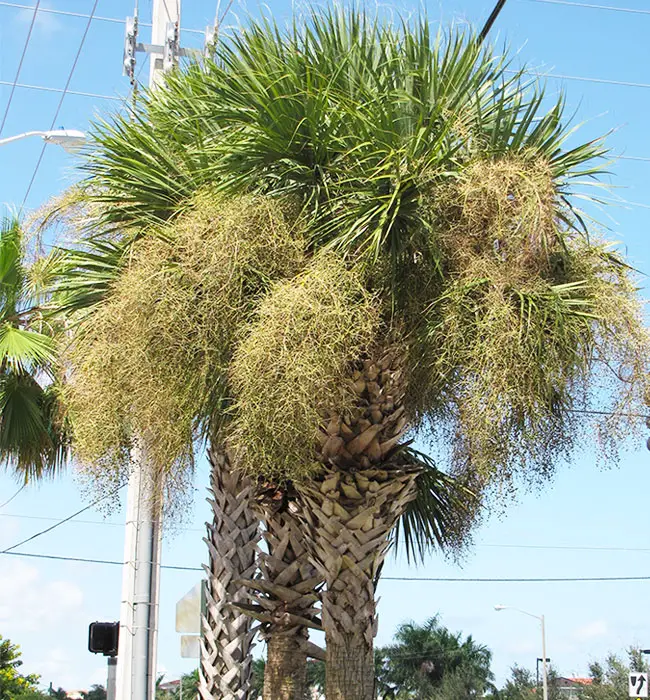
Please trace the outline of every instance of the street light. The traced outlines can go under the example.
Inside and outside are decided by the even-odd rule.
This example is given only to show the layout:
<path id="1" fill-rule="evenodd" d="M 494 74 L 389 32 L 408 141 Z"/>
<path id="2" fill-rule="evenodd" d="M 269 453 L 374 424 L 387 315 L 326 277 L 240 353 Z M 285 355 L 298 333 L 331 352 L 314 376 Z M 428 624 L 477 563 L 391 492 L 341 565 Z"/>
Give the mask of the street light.
<path id="1" fill-rule="evenodd" d="M 73 130 L 59 129 L 60 130 L 42 131 L 32 131 L 21 134 L 0 140 L 0 146 L 16 141 L 33 136 L 39 136 L 43 138 L 46 143 L 50 143 L 62 146 L 66 151 L 71 152 L 79 150 L 84 144 L 86 140 L 85 133 L 77 130 Z"/>
<path id="2" fill-rule="evenodd" d="M 534 618 L 540 621 L 541 625 L 542 641 L 542 654 L 543 676 L 543 700 L 548 700 L 548 685 L 547 666 L 546 649 L 545 626 L 545 620 L 544 615 L 539 616 L 515 607 L 503 605 L 495 605 L 494 608 L 496 611 L 513 610 Z"/>

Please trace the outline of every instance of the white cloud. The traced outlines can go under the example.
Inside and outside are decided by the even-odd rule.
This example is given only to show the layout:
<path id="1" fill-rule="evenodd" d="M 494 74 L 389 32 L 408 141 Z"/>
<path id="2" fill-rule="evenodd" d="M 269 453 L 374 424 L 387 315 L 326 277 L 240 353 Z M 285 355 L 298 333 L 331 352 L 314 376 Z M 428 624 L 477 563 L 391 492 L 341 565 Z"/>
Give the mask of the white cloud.
<path id="1" fill-rule="evenodd" d="M 47 37 L 50 37 L 62 30 L 64 26 L 58 16 L 49 12 L 41 11 L 48 8 L 47 4 L 41 3 L 41 9 L 37 14 L 34 24 L 34 28 Z M 22 26 L 30 27 L 34 14 L 33 10 L 29 9 L 22 9 L 16 15 L 16 23 Z"/>
<path id="2" fill-rule="evenodd" d="M 580 627 L 573 631 L 572 636 L 575 639 L 579 641 L 587 641 L 599 638 L 604 637 L 609 633 L 609 628 L 607 622 L 603 620 L 595 620 Z"/>
<path id="3" fill-rule="evenodd" d="M 67 622 L 78 617 L 83 600 L 83 592 L 75 582 L 61 580 L 47 581 L 43 579 L 39 570 L 35 567 L 20 561 L 2 567 L 0 578 L 0 624 L 6 637 L 13 635 L 19 637 L 24 633 L 42 629 L 46 625 L 50 626 L 63 621 Z"/>

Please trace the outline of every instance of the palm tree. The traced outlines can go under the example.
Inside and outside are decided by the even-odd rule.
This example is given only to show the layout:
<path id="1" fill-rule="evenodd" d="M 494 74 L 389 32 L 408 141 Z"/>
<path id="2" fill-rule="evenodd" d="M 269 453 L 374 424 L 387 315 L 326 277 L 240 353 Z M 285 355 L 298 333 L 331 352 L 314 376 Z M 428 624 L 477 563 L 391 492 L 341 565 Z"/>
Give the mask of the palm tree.
<path id="1" fill-rule="evenodd" d="M 376 651 L 380 663 L 379 681 L 383 688 L 383 697 L 417 698 L 423 700 L 441 697 L 461 697 L 465 698 L 480 697 L 489 689 L 493 676 L 490 669 L 491 653 L 487 647 L 477 644 L 470 636 L 463 640 L 460 633 L 452 633 L 440 624 L 438 618 L 434 617 L 422 624 L 404 623 L 397 630 L 393 644 Z"/>
<path id="2" fill-rule="evenodd" d="M 52 475 L 63 466 L 67 458 L 69 445 L 66 423 L 60 403 L 59 384 L 56 377 L 54 327 L 47 319 L 41 301 L 39 289 L 42 277 L 47 276 L 47 263 L 37 261 L 30 269 L 25 263 L 26 254 L 21 226 L 17 218 L 6 218 L 0 225 L 0 456 L 24 483 Z"/>
<path id="3" fill-rule="evenodd" d="M 599 174 L 600 141 L 570 147 L 562 99 L 553 102 L 526 74 L 458 30 L 435 37 L 424 19 L 393 28 L 354 10 L 317 13 L 285 32 L 263 19 L 217 45 L 214 61 L 171 76 L 166 87 L 145 98 L 130 115 L 99 126 L 95 151 L 87 162 L 87 198 L 99 206 L 98 229 L 133 242 L 128 269 L 89 345 L 80 344 L 83 367 L 93 346 L 102 362 L 119 340 L 112 393 L 118 384 L 148 432 L 160 463 L 170 469 L 184 459 L 196 427 L 209 426 L 210 435 L 261 490 L 296 489 L 292 515 L 300 523 L 310 562 L 323 582 L 322 621 L 327 638 L 327 697 L 365 700 L 374 694 L 375 587 L 397 522 L 432 473 L 429 460 L 409 447 L 408 436 L 426 427 L 447 446 L 450 466 L 479 495 L 495 484 L 512 486 L 518 477 L 547 478 L 571 452 L 595 398 L 618 420 L 643 399 L 648 347 L 630 269 L 619 254 L 588 230 L 571 197 L 580 181 Z M 601 434 L 615 444 L 620 436 L 607 419 Z M 91 383 L 93 406 L 100 405 L 101 388 Z M 434 519 L 425 534 L 440 536 Z M 119 405 L 108 410 L 123 424 Z M 605 392 L 594 390 L 602 380 L 610 380 Z"/>

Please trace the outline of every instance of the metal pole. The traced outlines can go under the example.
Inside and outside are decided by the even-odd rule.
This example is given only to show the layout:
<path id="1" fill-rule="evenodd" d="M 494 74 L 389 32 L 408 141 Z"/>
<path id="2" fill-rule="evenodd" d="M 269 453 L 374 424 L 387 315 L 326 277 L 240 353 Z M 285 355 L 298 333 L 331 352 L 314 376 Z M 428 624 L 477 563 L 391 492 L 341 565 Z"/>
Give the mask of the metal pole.
<path id="1" fill-rule="evenodd" d="M 543 700 L 548 700 L 548 684 L 546 644 L 545 625 L 545 619 L 544 615 L 541 615 L 540 620 L 541 620 L 542 642 L 542 655 L 543 677 Z"/>
<path id="2" fill-rule="evenodd" d="M 123 590 L 120 623 L 121 628 L 118 670 L 118 700 L 154 700 L 155 696 L 161 549 L 162 545 L 161 507 L 163 482 L 152 477 L 146 467 L 146 455 L 137 447 L 133 452 L 132 467 L 127 494 L 127 524 L 125 536 L 125 561 L 123 573 Z M 175 27 L 177 40 L 180 23 L 181 0 L 152 0 L 152 45 L 168 46 L 170 26 Z M 163 59 L 171 55 L 173 60 L 176 54 L 177 42 L 165 54 L 151 54 L 149 84 L 151 88 L 160 84 L 162 73 L 169 67 Z"/>
<path id="3" fill-rule="evenodd" d="M 117 658 L 112 656 L 107 658 L 107 700 L 115 700 L 116 696 L 116 678 Z"/>

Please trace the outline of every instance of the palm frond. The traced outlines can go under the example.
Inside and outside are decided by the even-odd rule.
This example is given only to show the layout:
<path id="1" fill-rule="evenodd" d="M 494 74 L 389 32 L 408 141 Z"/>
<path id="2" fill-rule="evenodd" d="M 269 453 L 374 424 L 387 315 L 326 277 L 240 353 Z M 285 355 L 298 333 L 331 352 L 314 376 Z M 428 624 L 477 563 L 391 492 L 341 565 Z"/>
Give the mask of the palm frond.
<path id="1" fill-rule="evenodd" d="M 424 561 L 427 555 L 437 548 L 445 552 L 452 552 L 467 544 L 467 536 L 478 505 L 478 497 L 458 479 L 439 470 L 433 460 L 428 455 L 408 446 L 401 449 L 400 455 L 410 463 L 419 466 L 422 470 L 416 481 L 416 495 L 394 527 L 392 543 L 397 555 L 401 550 L 405 553 L 408 561 Z"/>

